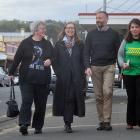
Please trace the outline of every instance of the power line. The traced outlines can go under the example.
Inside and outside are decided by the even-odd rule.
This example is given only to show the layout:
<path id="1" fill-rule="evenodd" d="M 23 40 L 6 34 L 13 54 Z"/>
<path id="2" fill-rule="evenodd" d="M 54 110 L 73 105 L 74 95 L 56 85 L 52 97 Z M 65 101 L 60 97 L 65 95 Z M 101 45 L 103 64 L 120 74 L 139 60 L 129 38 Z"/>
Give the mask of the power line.
<path id="1" fill-rule="evenodd" d="M 116 7 L 118 8 L 113 8 L 115 9 L 111 12 L 114 12 L 119 9 L 121 8 L 119 7 L 121 7 L 128 3 L 128 0 L 126 0 L 123 2 L 118 6 Z"/>
<path id="2" fill-rule="evenodd" d="M 114 8 L 109 6 L 106 8 L 113 9 L 115 11 L 120 10 L 118 11 L 124 12 L 126 11 L 118 8 Z"/>
<path id="3" fill-rule="evenodd" d="M 96 10 L 94 11 L 98 12 L 96 11 L 101 11 L 102 8 L 103 10 L 103 6 L 102 6 Z M 114 0 L 110 0 L 106 3 L 108 4 L 112 2 Z"/>
<path id="4" fill-rule="evenodd" d="M 133 12 L 135 12 L 139 9 L 140 11 L 140 4 L 138 7 L 133 10 Z"/>
<path id="5" fill-rule="evenodd" d="M 140 2 L 139 0 L 136 0 L 132 5 L 125 10 L 125 12 L 129 12 L 127 11 L 131 9 L 136 5 L 138 5 L 136 4 Z"/>
<path id="6" fill-rule="evenodd" d="M 140 6 L 139 3 L 140 5 L 140 0 L 135 0 L 137 1 L 132 0 L 134 1 L 130 0 L 124 0 L 120 3 L 122 4 L 117 5 L 119 6 L 112 7 L 110 3 L 111 3 L 116 0 L 108 0 L 107 3 L 106 9 L 107 8 L 108 9 L 112 9 L 111 13 L 112 12 L 114 12 L 118 11 L 122 12 L 126 12 L 130 11 L 131 8 L 131 11 L 136 12 L 139 8 L 140 10 Z M 94 11 L 97 11 L 95 12 L 102 10 L 103 8 L 103 6 L 101 6 L 101 7 Z M 124 7 L 124 4 L 126 8 L 126 4 L 127 4 L 127 8 L 125 10 L 125 8 L 121 8 Z M 109 5 L 111 6 L 108 6 Z"/>

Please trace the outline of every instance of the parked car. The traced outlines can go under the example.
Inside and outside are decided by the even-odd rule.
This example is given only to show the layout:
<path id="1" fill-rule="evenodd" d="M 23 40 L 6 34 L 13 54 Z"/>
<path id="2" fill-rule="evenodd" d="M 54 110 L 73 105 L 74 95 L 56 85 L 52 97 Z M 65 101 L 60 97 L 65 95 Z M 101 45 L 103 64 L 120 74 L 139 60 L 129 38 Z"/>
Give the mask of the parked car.
<path id="1" fill-rule="evenodd" d="M 0 86 L 4 86 L 3 80 L 3 76 L 0 72 Z"/>
<path id="2" fill-rule="evenodd" d="M 120 76 L 120 72 L 118 67 L 117 64 L 115 68 L 115 72 L 114 85 L 115 87 L 122 88 L 124 87 L 123 82 L 123 80 Z"/>
<path id="3" fill-rule="evenodd" d="M 7 74 L 4 70 L 3 67 L 0 67 L 0 86 L 10 86 L 10 82 L 9 78 Z"/>
<path id="4" fill-rule="evenodd" d="M 52 67 L 51 65 L 51 77 L 50 90 L 52 93 L 53 95 L 55 93 L 56 81 L 56 76 Z"/>
<path id="5" fill-rule="evenodd" d="M 0 86 L 10 86 L 11 82 L 6 71 L 5 71 L 3 67 L 0 67 Z M 14 80 L 14 85 L 18 85 L 19 83 L 19 78 L 17 74 L 16 77 L 15 75 L 13 82 Z"/>

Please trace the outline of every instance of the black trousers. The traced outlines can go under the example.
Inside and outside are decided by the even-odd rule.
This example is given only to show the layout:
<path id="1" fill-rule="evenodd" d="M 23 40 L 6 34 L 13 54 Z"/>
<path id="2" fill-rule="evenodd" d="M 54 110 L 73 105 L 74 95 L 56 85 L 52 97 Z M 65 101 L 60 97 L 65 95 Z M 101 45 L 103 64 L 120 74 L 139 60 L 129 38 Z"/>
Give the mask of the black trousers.
<path id="1" fill-rule="evenodd" d="M 132 126 L 139 125 L 140 127 L 140 75 L 138 76 L 132 76 L 124 75 L 123 78 L 124 76 L 124 81 L 126 88 L 128 98 L 127 107 L 127 111 L 126 118 L 127 124 L 134 125 Z"/>
<path id="2" fill-rule="evenodd" d="M 49 92 L 49 86 L 44 85 L 28 84 L 23 84 L 25 85 L 20 85 L 21 94 L 22 100 L 22 102 L 20 110 L 19 119 L 19 125 L 25 125 L 29 126 L 31 123 L 31 119 L 32 113 L 31 108 L 34 101 L 35 109 L 32 122 L 32 127 L 37 129 L 41 129 L 42 128 L 44 124 L 44 120 L 46 108 L 47 99 Z"/>

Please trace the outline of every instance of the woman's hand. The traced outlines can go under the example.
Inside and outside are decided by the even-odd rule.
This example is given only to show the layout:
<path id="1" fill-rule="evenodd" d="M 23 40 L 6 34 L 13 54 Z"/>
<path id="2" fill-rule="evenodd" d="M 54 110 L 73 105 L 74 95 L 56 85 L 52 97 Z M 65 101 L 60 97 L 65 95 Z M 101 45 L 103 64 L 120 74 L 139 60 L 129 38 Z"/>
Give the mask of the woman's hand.
<path id="1" fill-rule="evenodd" d="M 48 59 L 44 61 L 44 66 L 50 66 L 51 65 L 51 61 L 52 60 Z"/>

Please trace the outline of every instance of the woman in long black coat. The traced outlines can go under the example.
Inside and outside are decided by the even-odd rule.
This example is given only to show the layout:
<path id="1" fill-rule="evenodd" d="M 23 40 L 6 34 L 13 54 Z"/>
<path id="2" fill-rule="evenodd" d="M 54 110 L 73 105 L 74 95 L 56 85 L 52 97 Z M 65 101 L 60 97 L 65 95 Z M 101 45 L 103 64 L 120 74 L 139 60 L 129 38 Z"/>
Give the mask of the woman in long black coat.
<path id="1" fill-rule="evenodd" d="M 71 124 L 73 121 L 73 115 L 79 116 L 80 117 L 84 117 L 85 115 L 85 107 L 84 84 L 85 76 L 84 72 L 83 55 L 84 44 L 80 41 L 77 35 L 75 24 L 72 22 L 68 22 L 65 26 L 60 36 L 59 40 L 56 44 L 54 50 L 54 56 L 53 67 L 57 77 L 56 86 L 56 91 L 54 95 L 53 108 L 53 115 L 56 116 L 63 116 L 64 121 L 65 125 L 65 131 L 68 133 L 72 133 Z"/>

